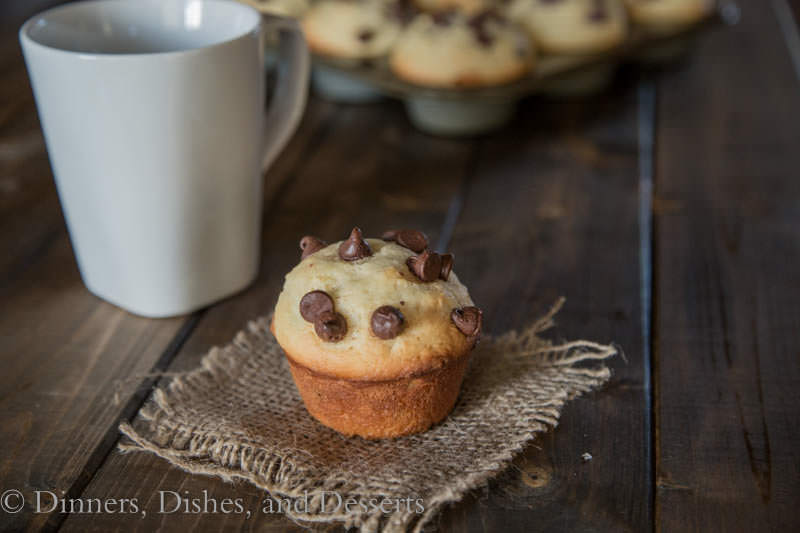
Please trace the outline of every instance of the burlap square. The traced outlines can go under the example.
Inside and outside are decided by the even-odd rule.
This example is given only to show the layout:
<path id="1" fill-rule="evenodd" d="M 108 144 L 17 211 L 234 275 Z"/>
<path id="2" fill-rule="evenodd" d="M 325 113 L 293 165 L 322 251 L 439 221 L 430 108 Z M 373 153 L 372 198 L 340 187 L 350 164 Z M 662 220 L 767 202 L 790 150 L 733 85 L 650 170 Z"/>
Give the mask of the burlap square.
<path id="1" fill-rule="evenodd" d="M 212 349 L 204 358 L 200 368 L 172 380 L 166 390 L 157 389 L 149 402 L 143 407 L 133 425 L 124 422 L 120 429 L 127 437 L 119 446 L 124 451 L 143 450 L 152 452 L 191 473 L 215 475 L 227 480 L 245 479 L 269 492 L 272 497 L 302 503 L 285 511 L 290 518 L 303 522 L 339 522 L 364 532 L 420 531 L 446 503 L 459 500 L 467 491 L 480 486 L 506 468 L 513 456 L 539 433 L 556 424 L 565 402 L 606 382 L 611 372 L 600 361 L 615 355 L 616 348 L 583 340 L 554 344 L 538 335 L 552 326 L 560 301 L 548 314 L 520 332 L 513 331 L 497 337 L 485 337 L 474 352 L 457 405 L 445 421 L 423 434 L 384 441 L 368 441 L 357 437 L 346 438 L 314 421 L 306 411 L 292 381 L 284 355 L 268 328 L 267 316 L 249 323 L 227 347 Z M 389 501 L 382 509 L 376 503 Z"/>

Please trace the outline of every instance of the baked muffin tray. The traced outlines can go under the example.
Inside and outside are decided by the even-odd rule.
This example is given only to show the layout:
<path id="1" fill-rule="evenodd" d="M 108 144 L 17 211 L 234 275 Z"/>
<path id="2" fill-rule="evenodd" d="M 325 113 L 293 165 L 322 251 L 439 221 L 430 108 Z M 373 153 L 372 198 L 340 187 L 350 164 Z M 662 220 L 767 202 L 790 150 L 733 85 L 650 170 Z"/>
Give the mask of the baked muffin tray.
<path id="1" fill-rule="evenodd" d="M 671 61 L 687 53 L 698 35 L 711 27 L 722 23 L 733 24 L 738 18 L 738 8 L 732 2 L 720 2 L 715 10 L 702 20 L 668 36 L 656 36 L 634 27 L 625 43 L 611 50 L 599 54 L 575 56 L 540 56 L 532 73 L 514 82 L 498 86 L 467 88 L 439 88 L 417 85 L 401 79 L 390 70 L 387 58 L 372 60 L 348 60 L 314 54 L 314 87 L 323 97 L 335 101 L 351 103 L 372 101 L 385 96 L 401 99 L 405 102 L 411 121 L 419 128 L 430 133 L 445 135 L 466 135 L 486 132 L 501 126 L 512 117 L 517 102 L 524 97 L 539 92 L 560 96 L 573 96 L 592 93 L 604 89 L 612 79 L 617 66 L 626 62 L 657 64 Z"/>

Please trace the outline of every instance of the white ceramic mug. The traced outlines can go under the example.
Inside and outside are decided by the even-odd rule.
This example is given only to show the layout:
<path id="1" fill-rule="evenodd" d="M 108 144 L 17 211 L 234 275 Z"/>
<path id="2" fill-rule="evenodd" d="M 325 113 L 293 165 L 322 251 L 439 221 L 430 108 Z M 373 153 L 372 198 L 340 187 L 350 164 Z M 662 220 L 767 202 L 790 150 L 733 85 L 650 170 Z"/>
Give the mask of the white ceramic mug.
<path id="1" fill-rule="evenodd" d="M 228 0 L 95 0 L 57 7 L 31 18 L 19 32 L 58 191 L 83 281 L 92 293 L 133 313 L 150 317 L 172 316 L 195 310 L 245 288 L 256 277 L 259 263 L 262 202 L 262 174 L 291 137 L 299 122 L 306 102 L 309 65 L 308 51 L 296 20 L 262 16 L 253 8 Z M 265 115 L 264 43 L 267 32 L 279 32 L 281 66 L 277 90 Z"/>

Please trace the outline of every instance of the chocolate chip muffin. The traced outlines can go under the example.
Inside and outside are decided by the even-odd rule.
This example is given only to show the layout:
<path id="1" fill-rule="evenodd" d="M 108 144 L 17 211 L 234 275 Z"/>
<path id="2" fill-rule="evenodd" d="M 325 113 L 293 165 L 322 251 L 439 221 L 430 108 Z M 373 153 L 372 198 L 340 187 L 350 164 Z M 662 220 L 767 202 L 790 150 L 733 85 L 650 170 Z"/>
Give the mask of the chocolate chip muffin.
<path id="1" fill-rule="evenodd" d="M 276 306 L 272 327 L 277 340 L 285 351 L 294 380 L 310 414 L 325 425 L 347 435 L 358 435 L 370 439 L 395 437 L 423 431 L 446 417 L 456 401 L 469 356 L 481 333 L 482 315 L 453 271 L 453 256 L 430 251 L 425 234 L 411 230 L 388 231 L 379 239 L 363 239 L 360 229 L 354 228 L 347 240 L 329 245 L 311 236 L 301 239 L 302 259 L 287 276 Z"/>
<path id="2" fill-rule="evenodd" d="M 318 54 L 345 59 L 373 59 L 387 54 L 398 38 L 404 22 L 406 4 L 399 0 L 320 0 L 306 13 L 301 23 L 310 48 Z"/>
<path id="3" fill-rule="evenodd" d="M 602 52 L 621 44 L 627 36 L 627 16 L 621 0 L 515 0 L 509 6 L 509 16 L 526 29 L 540 51 L 550 54 L 592 54 Z"/>
<path id="4" fill-rule="evenodd" d="M 475 87 L 499 85 L 513 81 L 527 74 L 535 63 L 534 50 L 528 38 L 496 10 L 488 10 L 469 16 L 460 12 L 424 13 L 416 17 L 399 38 L 390 56 L 390 68 L 400 78 L 419 85 L 446 88 Z"/>

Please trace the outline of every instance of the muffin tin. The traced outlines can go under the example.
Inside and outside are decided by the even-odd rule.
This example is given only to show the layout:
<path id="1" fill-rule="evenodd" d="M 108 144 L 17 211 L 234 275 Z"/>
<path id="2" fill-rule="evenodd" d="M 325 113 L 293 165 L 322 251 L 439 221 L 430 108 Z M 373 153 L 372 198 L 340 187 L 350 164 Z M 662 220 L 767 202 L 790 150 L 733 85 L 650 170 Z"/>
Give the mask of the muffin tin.
<path id="1" fill-rule="evenodd" d="M 599 92 L 610 84 L 619 65 L 628 62 L 650 65 L 667 63 L 683 57 L 690 51 L 698 35 L 710 27 L 722 22 L 733 24 L 738 20 L 739 8 L 731 1 L 720 1 L 705 19 L 667 36 L 652 34 L 633 24 L 625 43 L 605 52 L 588 55 L 540 55 L 532 72 L 521 79 L 503 85 L 463 88 L 440 88 L 418 85 L 401 79 L 390 70 L 387 57 L 367 60 L 344 59 L 313 53 L 314 69 L 312 83 L 316 93 L 327 100 L 347 104 L 375 102 L 385 96 L 402 100 L 412 123 L 421 130 L 435 135 L 458 136 L 481 134 L 501 127 L 512 119 L 518 101 L 536 92 L 558 97 L 571 97 Z"/>

